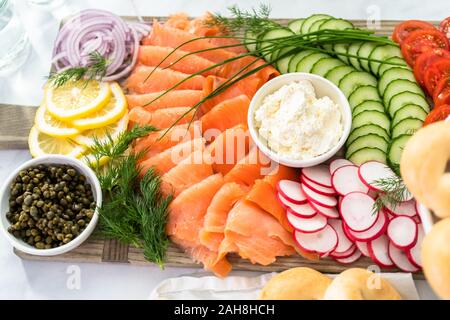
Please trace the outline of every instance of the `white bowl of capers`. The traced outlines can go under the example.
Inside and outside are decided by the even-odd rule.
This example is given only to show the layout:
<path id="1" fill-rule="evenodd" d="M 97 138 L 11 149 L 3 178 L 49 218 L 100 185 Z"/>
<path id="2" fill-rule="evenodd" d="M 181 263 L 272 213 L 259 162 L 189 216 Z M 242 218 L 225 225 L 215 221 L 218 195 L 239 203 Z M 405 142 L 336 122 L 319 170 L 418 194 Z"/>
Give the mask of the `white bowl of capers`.
<path id="1" fill-rule="evenodd" d="M 29 254 L 43 256 L 52 256 L 67 252 L 77 247 L 89 237 L 95 228 L 98 220 L 98 209 L 102 203 L 102 191 L 98 180 L 94 172 L 84 163 L 76 159 L 60 155 L 49 155 L 30 160 L 18 167 L 5 181 L 0 192 L 0 220 L 1 230 L 8 240 L 16 249 Z"/>

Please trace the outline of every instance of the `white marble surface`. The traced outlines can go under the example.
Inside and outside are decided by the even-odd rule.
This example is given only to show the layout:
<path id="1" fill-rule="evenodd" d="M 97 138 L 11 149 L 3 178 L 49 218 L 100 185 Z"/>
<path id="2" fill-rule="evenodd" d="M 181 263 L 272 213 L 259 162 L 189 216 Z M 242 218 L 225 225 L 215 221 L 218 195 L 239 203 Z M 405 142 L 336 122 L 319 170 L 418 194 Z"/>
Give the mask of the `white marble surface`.
<path id="1" fill-rule="evenodd" d="M 74 264 L 24 261 L 14 255 L 10 246 L 0 235 L 0 299 L 146 299 L 154 287 L 164 279 L 180 275 L 200 272 L 199 269 L 179 268 L 168 268 L 163 271 L 155 267 L 136 267 L 127 265 L 107 264 Z M 237 3 L 242 7 L 256 6 L 261 1 L 253 0 L 231 1 L 191 0 L 86 0 L 76 1 L 66 0 L 65 5 L 54 12 L 48 12 L 38 7 L 29 5 L 26 0 L 16 0 L 22 18 L 26 26 L 34 49 L 25 66 L 12 76 L 0 79 L 0 103 L 31 105 L 38 105 L 42 97 L 42 86 L 49 71 L 52 45 L 58 29 L 59 18 L 76 10 L 93 7 L 106 9 L 118 14 L 127 15 L 165 15 L 179 11 L 185 11 L 192 15 L 200 15 L 206 11 L 225 13 L 228 6 Z M 431 0 L 425 3 L 419 0 L 383 0 L 375 1 L 352 0 L 328 1 L 324 0 L 308 1 L 271 0 L 264 3 L 271 3 L 273 16 L 290 18 L 301 17 L 314 13 L 325 13 L 346 18 L 363 19 L 379 18 L 384 19 L 423 19 L 440 20 L 450 14 L 450 2 L 446 0 Z M 30 157 L 29 152 L 22 150 L 0 151 L 0 184 L 10 171 Z M 425 281 L 416 281 L 420 296 L 425 299 L 436 298 Z"/>

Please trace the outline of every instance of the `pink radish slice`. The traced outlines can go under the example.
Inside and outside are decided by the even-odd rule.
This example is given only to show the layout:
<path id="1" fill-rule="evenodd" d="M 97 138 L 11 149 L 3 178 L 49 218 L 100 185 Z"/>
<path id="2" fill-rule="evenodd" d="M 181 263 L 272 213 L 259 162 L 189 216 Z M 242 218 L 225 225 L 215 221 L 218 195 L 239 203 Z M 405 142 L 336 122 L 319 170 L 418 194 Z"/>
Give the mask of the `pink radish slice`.
<path id="1" fill-rule="evenodd" d="M 313 233 L 304 233 L 297 230 L 294 232 L 294 236 L 295 240 L 299 247 L 309 252 L 316 252 L 320 254 L 324 254 L 330 252 L 334 250 L 338 244 L 338 237 L 336 232 L 331 226 L 327 224 L 325 228 L 317 232 Z"/>
<path id="2" fill-rule="evenodd" d="M 366 193 L 369 191 L 369 187 L 364 184 L 359 177 L 358 172 L 358 166 L 345 166 L 340 168 L 335 171 L 332 177 L 332 184 L 337 193 L 344 196 L 352 192 L 359 192 Z"/>
<path id="3" fill-rule="evenodd" d="M 402 202 L 398 204 L 394 207 L 388 203 L 385 206 L 387 210 L 391 213 L 396 216 L 402 215 L 412 217 L 417 215 L 418 213 L 416 206 L 416 202 L 413 198 L 412 200 Z"/>
<path id="4" fill-rule="evenodd" d="M 302 175 L 300 178 L 301 183 L 307 186 L 314 191 L 320 194 L 327 196 L 333 196 L 337 195 L 336 191 L 332 188 L 324 187 L 316 183 L 309 180 Z"/>
<path id="5" fill-rule="evenodd" d="M 348 250 L 342 253 L 335 253 L 335 251 L 334 251 L 331 253 L 330 254 L 331 257 L 336 258 L 346 258 L 352 255 L 357 249 L 356 245 L 352 245 Z M 338 245 L 339 247 L 339 242 Z"/>
<path id="6" fill-rule="evenodd" d="M 397 248 L 391 241 L 389 244 L 388 253 L 390 258 L 397 267 L 403 271 L 408 272 L 417 272 L 419 269 L 410 262 L 404 250 Z"/>
<path id="7" fill-rule="evenodd" d="M 336 159 L 331 162 L 329 166 L 329 170 L 331 175 L 338 169 L 341 167 L 350 165 L 351 166 L 355 165 L 350 161 L 345 159 L 343 159 L 339 158 L 341 159 Z"/>
<path id="8" fill-rule="evenodd" d="M 336 254 L 343 253 L 349 250 L 354 244 L 347 236 L 344 232 L 343 227 L 342 220 L 338 219 L 330 219 L 328 222 L 333 228 L 336 232 L 338 236 L 338 245 L 334 251 L 333 250 L 333 254 Z"/>
<path id="9" fill-rule="evenodd" d="M 283 207 L 283 208 L 288 209 L 290 206 L 291 205 L 295 204 L 293 203 L 288 200 L 279 192 L 277 194 L 277 198 L 279 202 Z"/>
<path id="10" fill-rule="evenodd" d="M 316 215 L 317 211 L 311 207 L 308 203 L 304 203 L 306 204 L 294 204 L 290 205 L 287 211 L 290 212 L 295 215 L 302 218 L 310 218 Z"/>
<path id="11" fill-rule="evenodd" d="M 390 221 L 388 225 L 387 231 L 387 235 L 391 241 L 394 245 L 401 249 L 409 249 L 413 247 L 417 241 L 418 231 L 417 225 L 414 220 L 410 217 L 406 216 L 397 216 Z"/>
<path id="12" fill-rule="evenodd" d="M 286 199 L 295 204 L 299 204 L 306 203 L 307 199 L 303 191 L 301 184 L 297 182 L 289 180 L 280 180 L 277 185 L 278 190 Z"/>
<path id="13" fill-rule="evenodd" d="M 373 240 L 377 238 L 381 235 L 385 233 L 387 227 L 388 221 L 386 214 L 381 211 L 376 222 L 369 230 L 361 232 L 356 232 L 351 230 L 344 224 L 344 230 L 350 239 L 356 241 L 368 242 Z"/>
<path id="14" fill-rule="evenodd" d="M 359 232 L 368 230 L 374 225 L 378 217 L 378 212 L 374 213 L 373 208 L 376 201 L 365 193 L 359 192 L 353 192 L 346 195 L 343 199 L 340 206 L 340 210 L 341 216 L 345 223 L 351 230 Z"/>
<path id="15" fill-rule="evenodd" d="M 311 233 L 319 231 L 326 227 L 327 223 L 327 219 L 323 216 L 318 214 L 310 218 L 302 218 L 295 215 L 288 211 L 287 216 L 288 221 L 293 228 L 299 231 L 306 233 Z"/>
<path id="16" fill-rule="evenodd" d="M 304 175 L 307 179 L 320 185 L 324 187 L 332 188 L 331 179 L 331 174 L 330 174 L 328 166 L 324 165 L 317 165 L 319 166 L 310 167 L 302 169 L 302 175 Z"/>
<path id="17" fill-rule="evenodd" d="M 332 208 L 336 206 L 337 205 L 337 201 L 335 197 L 327 196 L 318 193 L 313 190 L 306 185 L 302 184 L 303 191 L 308 201 L 319 205 L 325 207 Z"/>
<path id="18" fill-rule="evenodd" d="M 336 258 L 335 260 L 340 263 L 343 264 L 350 264 L 357 261 L 362 255 L 362 254 L 359 250 L 355 250 L 355 251 L 351 256 L 344 258 Z"/>
<path id="19" fill-rule="evenodd" d="M 328 218 L 339 218 L 339 216 L 340 216 L 338 211 L 336 208 L 332 208 L 324 207 L 315 203 L 311 202 L 310 201 L 310 206 L 314 209 L 320 214 Z"/>
<path id="20" fill-rule="evenodd" d="M 380 162 L 376 161 L 368 161 L 360 166 L 358 173 L 361 180 L 366 185 L 371 189 L 378 191 L 383 191 L 377 183 L 377 180 L 383 179 L 387 179 L 395 177 L 395 173 L 386 165 Z"/>
<path id="21" fill-rule="evenodd" d="M 370 257 L 369 251 L 368 250 L 368 246 L 367 242 L 356 241 L 355 243 L 357 248 L 359 249 L 364 256 L 369 257 Z"/>
<path id="22" fill-rule="evenodd" d="M 405 252 L 410 262 L 415 266 L 419 268 L 422 268 L 421 253 L 422 242 L 425 235 L 422 225 L 423 224 L 419 224 L 418 227 L 418 237 L 415 246 Z"/>
<path id="23" fill-rule="evenodd" d="M 386 235 L 382 235 L 374 240 L 368 243 L 368 248 L 369 254 L 371 259 L 381 267 L 386 268 L 393 267 L 394 264 L 389 255 L 389 240 Z"/>

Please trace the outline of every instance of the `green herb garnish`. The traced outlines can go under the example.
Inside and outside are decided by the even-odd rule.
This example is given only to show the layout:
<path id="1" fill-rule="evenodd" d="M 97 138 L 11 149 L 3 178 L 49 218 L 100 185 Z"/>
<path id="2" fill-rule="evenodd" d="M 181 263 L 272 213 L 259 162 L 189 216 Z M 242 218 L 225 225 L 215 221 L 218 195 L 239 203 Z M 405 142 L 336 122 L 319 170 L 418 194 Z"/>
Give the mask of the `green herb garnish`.
<path id="1" fill-rule="evenodd" d="M 382 191 L 377 198 L 373 207 L 373 213 L 375 213 L 382 209 L 383 207 L 388 206 L 393 209 L 394 209 L 402 202 L 406 201 L 410 193 L 400 176 L 394 175 L 388 178 L 379 179 L 374 182 L 374 185 Z"/>

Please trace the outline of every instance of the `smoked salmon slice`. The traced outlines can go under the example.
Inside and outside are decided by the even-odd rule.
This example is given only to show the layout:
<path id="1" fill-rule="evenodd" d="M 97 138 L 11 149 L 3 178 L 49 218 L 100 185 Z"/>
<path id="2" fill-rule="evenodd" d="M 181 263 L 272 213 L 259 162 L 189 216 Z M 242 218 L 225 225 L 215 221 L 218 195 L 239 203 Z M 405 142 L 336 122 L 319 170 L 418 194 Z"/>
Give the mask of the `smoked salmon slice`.
<path id="1" fill-rule="evenodd" d="M 298 179 L 299 175 L 299 171 L 294 168 L 289 167 L 282 165 L 278 165 L 273 168 L 273 170 L 264 177 L 264 181 L 268 183 L 274 188 L 276 188 L 277 183 L 281 180 L 292 180 L 294 181 Z"/>
<path id="2" fill-rule="evenodd" d="M 202 129 L 204 134 L 209 130 L 218 130 L 220 133 L 227 129 L 243 123 L 247 123 L 247 117 L 248 109 L 250 102 L 249 98 L 243 94 L 239 96 L 226 100 L 217 105 L 210 111 L 201 118 L 202 125 Z"/>
<path id="3" fill-rule="evenodd" d="M 176 85 L 176 89 L 180 90 L 183 89 L 191 89 L 198 90 L 203 89 L 203 86 L 205 78 L 200 75 L 193 76 L 181 84 L 180 81 L 184 80 L 190 76 L 187 74 L 169 69 L 164 69 L 140 65 L 135 68 L 129 77 L 125 82 L 125 87 L 133 93 L 148 93 L 162 91 L 169 89 Z M 147 81 L 146 79 L 154 69 L 156 69 Z"/>
<path id="4" fill-rule="evenodd" d="M 190 122 L 196 120 L 196 114 L 195 110 L 189 107 L 177 107 L 157 110 L 150 112 L 141 107 L 134 107 L 129 113 L 129 120 L 131 126 L 137 125 L 141 126 L 146 125 L 151 125 L 156 128 L 161 129 L 170 127 L 176 123 L 179 124 L 185 124 Z"/>
<path id="5" fill-rule="evenodd" d="M 153 93 L 141 94 L 130 94 L 126 96 L 128 103 L 129 109 L 137 107 L 142 107 L 148 111 L 154 111 L 160 109 L 178 107 L 189 107 L 193 106 L 202 100 L 203 96 L 203 90 L 172 90 L 159 97 L 159 96 L 165 92 L 163 91 Z"/>

